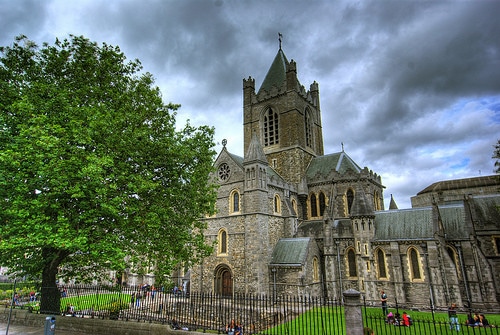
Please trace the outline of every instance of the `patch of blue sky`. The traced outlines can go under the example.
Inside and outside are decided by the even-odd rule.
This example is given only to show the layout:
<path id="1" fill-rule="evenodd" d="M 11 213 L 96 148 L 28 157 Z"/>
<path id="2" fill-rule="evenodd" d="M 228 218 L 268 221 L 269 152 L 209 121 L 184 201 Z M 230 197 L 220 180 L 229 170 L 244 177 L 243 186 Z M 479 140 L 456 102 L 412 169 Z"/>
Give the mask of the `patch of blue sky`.
<path id="1" fill-rule="evenodd" d="M 455 170 L 459 170 L 466 167 L 470 164 L 470 159 L 468 158 L 463 158 L 463 159 L 455 164 L 451 165 L 450 168 L 451 169 Z"/>
<path id="2" fill-rule="evenodd" d="M 460 98 L 453 104 L 447 108 L 442 109 L 441 120 L 443 122 L 450 119 L 456 119 L 461 116 L 469 114 L 472 112 L 477 112 L 481 113 L 488 111 L 489 118 L 492 122 L 500 124 L 500 95 L 494 95 L 492 96 L 484 96 L 479 98 L 475 97 L 469 98 Z"/>

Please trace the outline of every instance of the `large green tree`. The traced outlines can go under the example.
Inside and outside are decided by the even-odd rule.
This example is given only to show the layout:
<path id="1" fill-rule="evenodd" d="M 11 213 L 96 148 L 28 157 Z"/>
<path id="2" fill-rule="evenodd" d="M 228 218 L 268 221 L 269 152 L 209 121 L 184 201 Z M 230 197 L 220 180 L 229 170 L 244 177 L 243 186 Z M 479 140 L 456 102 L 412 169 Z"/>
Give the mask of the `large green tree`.
<path id="1" fill-rule="evenodd" d="M 19 275 L 42 279 L 41 312 L 55 312 L 59 310 L 60 299 L 56 283 L 57 278 L 99 278 L 110 270 L 122 270 L 126 267 L 125 258 L 137 264 L 140 260 L 152 260 L 158 275 L 169 273 L 178 264 L 195 262 L 210 252 L 211 246 L 206 244 L 202 234 L 204 226 L 199 219 L 201 215 L 213 213 L 216 196 L 215 186 L 208 181 L 214 158 L 213 127 L 193 127 L 188 123 L 178 129 L 175 122 L 177 105 L 165 104 L 151 74 L 143 72 L 139 60 L 128 61 L 118 47 L 92 42 L 85 38 L 72 35 L 51 45 L 46 43 L 39 47 L 24 36 L 17 37 L 12 45 L 0 48 L 0 264 Z"/>

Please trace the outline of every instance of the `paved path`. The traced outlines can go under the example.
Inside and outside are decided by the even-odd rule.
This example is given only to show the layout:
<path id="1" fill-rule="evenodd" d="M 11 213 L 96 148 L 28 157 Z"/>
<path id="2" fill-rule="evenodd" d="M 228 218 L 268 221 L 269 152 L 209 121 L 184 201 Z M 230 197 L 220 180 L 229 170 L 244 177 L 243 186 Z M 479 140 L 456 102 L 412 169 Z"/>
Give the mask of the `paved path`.
<path id="1" fill-rule="evenodd" d="M 8 333 L 6 333 L 7 329 L 7 323 L 0 323 L 0 335 L 44 335 L 44 327 L 32 327 L 16 325 L 10 325 L 9 328 Z M 56 328 L 54 335 L 87 335 L 87 334 L 71 332 L 67 331 L 59 330 L 57 328 L 57 323 Z"/>

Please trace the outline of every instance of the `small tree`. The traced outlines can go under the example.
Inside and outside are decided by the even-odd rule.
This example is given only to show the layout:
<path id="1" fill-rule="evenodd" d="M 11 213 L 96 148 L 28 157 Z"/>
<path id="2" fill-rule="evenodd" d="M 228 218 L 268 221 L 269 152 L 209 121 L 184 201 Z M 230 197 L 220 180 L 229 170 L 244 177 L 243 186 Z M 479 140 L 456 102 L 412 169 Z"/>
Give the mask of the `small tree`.
<path id="1" fill-rule="evenodd" d="M 500 174 L 500 141 L 499 139 L 497 143 L 494 147 L 494 152 L 492 158 L 495 159 L 494 167 L 495 166 L 494 172 L 498 174 Z"/>
<path id="2" fill-rule="evenodd" d="M 40 48 L 21 35 L 11 46 L 0 48 L 0 222 L 0 264 L 20 275 L 42 279 L 41 312 L 59 312 L 60 296 L 56 283 L 57 278 L 95 279 L 113 270 L 125 270 L 125 255 L 133 262 L 141 259 L 154 260 L 156 275 L 167 274 L 181 262 L 191 264 L 212 251 L 203 238 L 203 224 L 199 219 L 201 215 L 213 213 L 216 196 L 215 186 L 208 181 L 214 157 L 213 128 L 204 126 L 195 128 L 187 124 L 179 131 L 174 122 L 178 105 L 164 103 L 150 73 L 140 73 L 142 67 L 138 60 L 128 62 L 119 48 L 105 44 L 101 46 L 83 37 L 74 36 Z"/>

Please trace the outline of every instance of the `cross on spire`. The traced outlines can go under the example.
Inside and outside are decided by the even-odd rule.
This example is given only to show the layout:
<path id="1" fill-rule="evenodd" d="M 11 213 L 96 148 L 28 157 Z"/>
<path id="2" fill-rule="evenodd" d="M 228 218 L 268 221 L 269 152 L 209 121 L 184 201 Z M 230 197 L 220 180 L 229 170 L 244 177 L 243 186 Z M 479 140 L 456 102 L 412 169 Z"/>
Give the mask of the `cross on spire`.
<path id="1" fill-rule="evenodd" d="M 282 45 L 282 41 L 283 35 L 282 34 L 278 32 L 279 46 L 280 51 L 281 49 Z"/>

